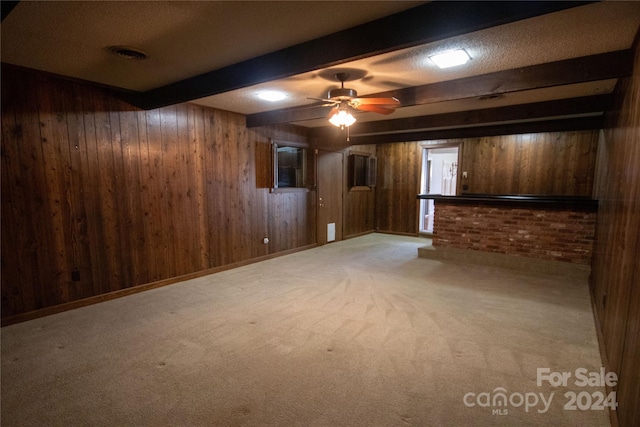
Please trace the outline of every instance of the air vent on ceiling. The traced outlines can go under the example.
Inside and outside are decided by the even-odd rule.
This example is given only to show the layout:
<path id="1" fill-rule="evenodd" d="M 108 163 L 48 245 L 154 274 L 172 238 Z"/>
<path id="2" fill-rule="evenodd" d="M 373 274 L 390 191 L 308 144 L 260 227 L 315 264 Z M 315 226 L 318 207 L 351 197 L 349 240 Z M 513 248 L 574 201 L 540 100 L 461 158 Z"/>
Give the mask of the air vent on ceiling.
<path id="1" fill-rule="evenodd" d="M 130 47 L 124 46 L 111 46 L 107 49 L 113 54 L 126 59 L 137 60 L 142 60 L 148 58 L 147 54 L 138 49 Z"/>
<path id="2" fill-rule="evenodd" d="M 478 100 L 491 100 L 500 99 L 504 97 L 504 94 L 489 94 L 487 95 L 483 95 L 479 97 L 478 96 Z"/>

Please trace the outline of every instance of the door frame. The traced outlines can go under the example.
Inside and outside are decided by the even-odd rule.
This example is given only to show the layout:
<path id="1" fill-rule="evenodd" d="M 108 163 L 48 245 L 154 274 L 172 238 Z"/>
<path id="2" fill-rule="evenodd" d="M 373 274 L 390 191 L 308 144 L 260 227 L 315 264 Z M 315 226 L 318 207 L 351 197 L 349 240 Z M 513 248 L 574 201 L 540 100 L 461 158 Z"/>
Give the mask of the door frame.
<path id="1" fill-rule="evenodd" d="M 421 141 L 419 145 L 420 172 L 418 178 L 418 186 L 419 192 L 422 187 L 422 176 L 424 164 L 424 160 L 428 159 L 428 150 L 446 148 L 457 148 L 457 161 L 458 165 L 456 173 L 456 184 L 455 195 L 460 194 L 461 182 L 460 175 L 461 177 L 461 166 L 460 168 L 463 146 L 463 141 L 454 142 L 430 143 L 427 141 Z M 418 220 L 417 229 L 419 234 L 426 235 L 431 235 L 431 232 L 423 231 L 421 225 L 423 220 L 421 207 L 423 203 L 428 202 L 428 200 L 420 199 L 417 205 L 417 216 Z M 424 155 L 426 149 L 427 155 Z"/>
<path id="2" fill-rule="evenodd" d="M 315 150 L 316 154 L 316 217 L 317 221 L 316 228 L 317 241 L 318 245 L 322 245 L 336 241 L 344 240 L 344 219 L 345 211 L 344 207 L 345 163 L 345 152 L 327 149 L 318 148 Z M 341 162 L 339 182 L 340 196 L 338 201 L 339 205 L 339 211 L 340 229 L 336 231 L 335 239 L 330 242 L 326 241 L 327 233 L 327 224 L 321 224 L 321 212 L 322 206 L 326 200 L 321 201 L 322 196 L 321 179 L 322 172 L 320 168 L 320 159 L 323 154 L 339 154 L 341 157 Z"/>

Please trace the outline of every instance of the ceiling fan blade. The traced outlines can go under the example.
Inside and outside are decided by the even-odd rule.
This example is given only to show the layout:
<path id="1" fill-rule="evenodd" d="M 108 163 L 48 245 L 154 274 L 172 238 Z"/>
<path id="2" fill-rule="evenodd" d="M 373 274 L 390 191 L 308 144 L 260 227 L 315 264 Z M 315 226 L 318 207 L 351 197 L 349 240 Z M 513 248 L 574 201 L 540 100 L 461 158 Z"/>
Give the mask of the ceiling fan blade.
<path id="1" fill-rule="evenodd" d="M 334 104 L 335 104 L 339 101 L 336 101 L 331 99 L 321 98 L 307 97 L 307 99 L 311 100 L 315 100 L 324 102 Z"/>
<path id="2" fill-rule="evenodd" d="M 367 105 L 365 104 L 372 105 L 370 104 L 379 105 L 386 105 L 391 106 L 396 105 L 400 105 L 400 101 L 396 98 L 354 98 L 351 102 L 361 105 Z"/>
<path id="3" fill-rule="evenodd" d="M 332 103 L 318 102 L 312 102 L 314 103 L 305 104 L 293 107 L 288 107 L 288 109 L 303 110 L 313 109 L 318 108 L 320 108 L 332 106 L 336 105 Z"/>
<path id="4" fill-rule="evenodd" d="M 353 107 L 361 111 L 373 112 L 381 114 L 390 114 L 394 112 L 396 110 L 393 108 L 389 108 L 385 106 L 369 104 L 363 104 L 356 107 Z"/>

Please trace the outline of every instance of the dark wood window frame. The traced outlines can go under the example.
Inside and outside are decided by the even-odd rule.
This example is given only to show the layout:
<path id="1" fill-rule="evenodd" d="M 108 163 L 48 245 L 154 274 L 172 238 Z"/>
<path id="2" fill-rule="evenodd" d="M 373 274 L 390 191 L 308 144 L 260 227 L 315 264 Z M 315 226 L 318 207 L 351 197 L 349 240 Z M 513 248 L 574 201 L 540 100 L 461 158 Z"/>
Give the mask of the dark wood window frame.
<path id="1" fill-rule="evenodd" d="M 350 151 L 349 153 L 347 165 L 348 169 L 347 174 L 348 179 L 349 191 L 371 191 L 376 185 L 377 163 L 377 158 L 370 153 L 355 151 Z"/>
<path id="2" fill-rule="evenodd" d="M 272 149 L 272 179 L 271 192 L 305 192 L 310 190 L 314 185 L 313 180 L 309 176 L 310 166 L 309 162 L 313 160 L 308 143 L 304 143 L 271 139 L 270 141 Z M 302 150 L 302 157 L 297 164 L 290 168 L 292 173 L 295 173 L 295 178 L 292 174 L 286 181 L 296 180 L 296 185 L 282 185 L 285 181 L 283 178 L 283 168 L 279 166 L 283 157 L 278 155 L 284 153 L 286 149 Z"/>

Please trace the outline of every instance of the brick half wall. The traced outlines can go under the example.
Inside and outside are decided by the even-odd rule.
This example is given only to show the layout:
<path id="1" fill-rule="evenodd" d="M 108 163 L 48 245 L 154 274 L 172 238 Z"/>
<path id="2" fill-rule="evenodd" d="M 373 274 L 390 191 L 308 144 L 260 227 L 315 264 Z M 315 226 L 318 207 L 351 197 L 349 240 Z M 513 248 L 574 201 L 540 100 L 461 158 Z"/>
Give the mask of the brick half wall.
<path id="1" fill-rule="evenodd" d="M 590 265 L 595 230 L 596 212 L 579 208 L 563 208 L 534 205 L 530 206 L 516 206 L 484 204 L 460 204 L 437 200 L 435 206 L 433 246 L 473 250 L 572 263 Z"/>

